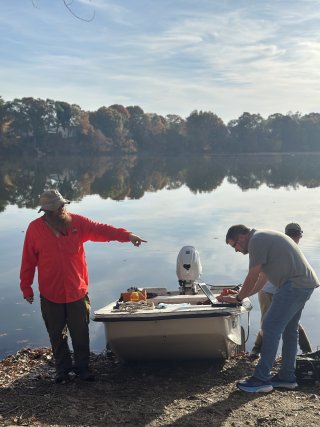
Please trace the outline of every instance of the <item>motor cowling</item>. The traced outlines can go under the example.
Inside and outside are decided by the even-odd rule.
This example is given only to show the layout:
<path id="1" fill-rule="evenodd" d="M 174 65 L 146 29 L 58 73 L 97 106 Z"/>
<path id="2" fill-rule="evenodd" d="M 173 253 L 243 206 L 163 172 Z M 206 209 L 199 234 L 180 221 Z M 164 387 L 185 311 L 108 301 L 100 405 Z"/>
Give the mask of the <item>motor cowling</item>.
<path id="1" fill-rule="evenodd" d="M 178 254 L 177 261 L 176 272 L 178 277 L 180 294 L 198 294 L 198 283 L 200 276 L 202 272 L 202 265 L 201 265 L 199 252 L 192 246 L 183 246 Z"/>

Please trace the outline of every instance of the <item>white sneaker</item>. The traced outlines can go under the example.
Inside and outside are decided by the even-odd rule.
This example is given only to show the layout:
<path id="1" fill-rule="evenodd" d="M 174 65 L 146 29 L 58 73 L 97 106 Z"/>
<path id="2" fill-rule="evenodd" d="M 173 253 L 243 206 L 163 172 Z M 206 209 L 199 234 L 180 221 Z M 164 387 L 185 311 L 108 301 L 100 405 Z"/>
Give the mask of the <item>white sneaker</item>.
<path id="1" fill-rule="evenodd" d="M 294 389 L 298 387 L 298 385 L 296 381 L 288 382 L 290 381 L 284 381 L 279 378 L 277 374 L 271 378 L 271 383 L 274 388 L 281 388 L 290 389 Z"/>

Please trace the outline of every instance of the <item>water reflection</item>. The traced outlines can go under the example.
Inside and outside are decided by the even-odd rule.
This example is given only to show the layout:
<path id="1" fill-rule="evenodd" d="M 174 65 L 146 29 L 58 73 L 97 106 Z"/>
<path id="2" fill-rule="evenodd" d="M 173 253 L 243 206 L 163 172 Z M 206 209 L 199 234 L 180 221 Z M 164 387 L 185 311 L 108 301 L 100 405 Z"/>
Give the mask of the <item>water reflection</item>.
<path id="1" fill-rule="evenodd" d="M 86 249 L 90 278 L 90 295 L 93 309 L 99 308 L 119 296 L 120 292 L 131 286 L 163 286 L 176 290 L 178 285 L 175 270 L 176 256 L 183 245 L 193 244 L 199 250 L 204 271 L 202 278 L 206 283 L 240 283 L 246 273 L 248 258 L 230 251 L 225 242 L 225 233 L 230 225 L 241 222 L 253 227 L 282 229 L 287 222 L 298 221 L 305 231 L 300 246 L 320 276 L 320 236 L 318 214 L 320 207 L 320 155 L 304 155 L 226 156 L 202 158 L 139 158 L 77 157 L 28 159 L 28 158 L 0 160 L 0 235 L 0 358 L 26 345 L 37 346 L 50 345 L 41 317 L 38 295 L 33 306 L 23 302 L 18 284 L 21 253 L 25 230 L 29 222 L 39 216 L 37 210 L 39 194 L 47 187 L 57 187 L 66 198 L 80 203 L 69 205 L 72 211 L 94 219 L 130 229 L 147 239 L 148 243 L 139 249 L 115 243 L 107 244 L 86 243 Z M 320 292 L 316 291 L 304 312 L 302 322 L 310 336 L 314 348 L 320 344 L 317 331 Z M 91 348 L 100 352 L 104 347 L 105 341 L 102 325 L 91 322 Z M 259 326 L 259 307 L 254 297 L 254 308 L 251 314 L 251 332 L 248 344 L 249 349 Z M 36 282 L 33 287 L 38 294 Z"/>
<path id="2" fill-rule="evenodd" d="M 36 208 L 38 201 L 38 197 L 45 187 L 58 187 L 65 196 L 72 200 L 81 200 L 84 195 L 96 194 L 105 199 L 122 200 L 126 198 L 139 199 L 147 192 L 160 190 L 164 188 L 175 189 L 185 185 L 195 193 L 210 192 L 218 188 L 225 179 L 245 190 L 252 188 L 259 188 L 263 183 L 272 188 L 287 186 L 295 188 L 302 186 L 312 188 L 320 185 L 320 172 L 319 163 L 320 155 L 316 154 L 289 155 L 253 155 L 206 157 L 198 158 L 193 157 L 175 158 L 149 158 L 127 157 L 123 158 L 97 157 L 43 157 L 39 159 L 24 158 L 0 160 L 1 179 L 0 196 L 0 211 L 4 210 L 6 206 L 12 204 L 22 207 Z"/>

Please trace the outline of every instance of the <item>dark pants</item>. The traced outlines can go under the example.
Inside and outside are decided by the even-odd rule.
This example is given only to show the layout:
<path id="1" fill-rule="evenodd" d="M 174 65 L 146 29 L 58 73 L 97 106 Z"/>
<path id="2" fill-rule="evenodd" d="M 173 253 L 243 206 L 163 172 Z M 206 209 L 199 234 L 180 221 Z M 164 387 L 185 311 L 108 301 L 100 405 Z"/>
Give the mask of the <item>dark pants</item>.
<path id="1" fill-rule="evenodd" d="M 72 369 L 72 360 L 68 343 L 68 330 L 70 335 L 73 347 L 75 368 L 82 369 L 88 367 L 90 350 L 89 347 L 89 327 L 90 301 L 88 295 L 79 300 L 71 303 L 62 304 L 50 302 L 42 296 L 40 298 L 42 315 L 49 335 L 53 353 L 55 360 L 57 374 L 62 374 L 68 372 Z"/>

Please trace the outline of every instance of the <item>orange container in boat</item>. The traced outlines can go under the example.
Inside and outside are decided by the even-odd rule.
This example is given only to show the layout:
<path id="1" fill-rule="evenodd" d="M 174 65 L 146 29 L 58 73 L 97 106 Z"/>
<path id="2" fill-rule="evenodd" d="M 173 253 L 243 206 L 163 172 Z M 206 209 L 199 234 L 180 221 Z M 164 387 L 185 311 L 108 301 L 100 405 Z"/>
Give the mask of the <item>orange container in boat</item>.
<path id="1" fill-rule="evenodd" d="M 137 291 L 125 292 L 121 293 L 121 297 L 124 302 L 133 301 L 135 302 L 148 299 L 147 298 L 147 295 L 146 290 L 142 290 L 144 291 Z"/>

